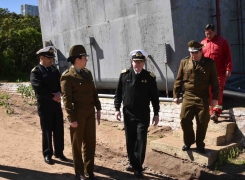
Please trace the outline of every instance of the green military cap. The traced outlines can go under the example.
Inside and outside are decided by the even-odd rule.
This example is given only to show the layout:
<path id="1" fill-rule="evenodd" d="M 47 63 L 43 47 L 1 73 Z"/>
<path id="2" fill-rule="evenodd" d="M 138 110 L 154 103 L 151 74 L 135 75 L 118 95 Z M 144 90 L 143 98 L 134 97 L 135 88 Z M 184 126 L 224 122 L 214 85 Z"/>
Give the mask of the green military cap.
<path id="1" fill-rule="evenodd" d="M 189 53 L 190 52 L 196 52 L 201 50 L 203 46 L 204 45 L 199 43 L 199 42 L 192 40 L 188 43 L 189 50 L 188 48 Z"/>
<path id="2" fill-rule="evenodd" d="M 86 56 L 86 57 L 88 56 L 85 49 L 83 45 L 75 45 L 71 47 L 69 53 L 69 58 L 67 59 L 68 63 L 70 61 L 72 57 L 82 56 Z"/>

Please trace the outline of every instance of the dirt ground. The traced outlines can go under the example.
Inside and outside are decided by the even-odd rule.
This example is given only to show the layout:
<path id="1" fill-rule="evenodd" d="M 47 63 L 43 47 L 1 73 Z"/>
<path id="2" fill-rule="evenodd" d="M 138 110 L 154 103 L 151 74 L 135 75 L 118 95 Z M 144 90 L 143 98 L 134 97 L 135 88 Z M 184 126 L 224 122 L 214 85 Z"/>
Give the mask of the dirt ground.
<path id="1" fill-rule="evenodd" d="M 13 114 L 7 114 L 5 106 L 0 106 L 0 179 L 37 180 L 66 180 L 75 179 L 74 174 L 72 159 L 69 131 L 69 126 L 67 121 L 65 121 L 65 148 L 64 153 L 69 160 L 67 163 L 54 158 L 55 164 L 50 166 L 44 162 L 41 150 L 41 131 L 38 117 L 35 105 L 29 105 L 20 95 L 14 94 L 8 101 Z M 95 163 L 95 174 L 99 180 L 113 179 L 114 180 L 126 180 L 135 179 L 131 172 L 126 172 L 125 169 L 127 163 L 125 140 L 123 128 L 123 124 L 119 122 L 111 122 L 102 120 L 101 125 L 97 126 L 97 141 Z M 196 164 L 164 154 L 153 151 L 148 147 L 145 163 L 144 179 L 160 179 L 164 180 L 173 179 L 243 179 L 244 177 L 245 166 L 241 165 L 225 166 L 223 170 L 216 175 L 213 171 L 205 167 L 202 167 Z M 149 127 L 148 142 L 155 139 L 163 137 L 169 133 L 172 133 L 170 127 Z M 241 158 L 245 158 L 244 154 Z M 1 95 L 5 92 L 0 92 Z"/>

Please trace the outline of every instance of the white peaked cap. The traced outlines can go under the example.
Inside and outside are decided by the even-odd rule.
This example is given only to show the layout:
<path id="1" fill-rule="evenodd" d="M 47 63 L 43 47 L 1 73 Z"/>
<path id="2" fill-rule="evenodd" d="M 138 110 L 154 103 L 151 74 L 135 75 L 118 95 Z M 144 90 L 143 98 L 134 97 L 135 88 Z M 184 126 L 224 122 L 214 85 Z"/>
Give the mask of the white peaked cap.
<path id="1" fill-rule="evenodd" d="M 136 50 L 132 51 L 129 55 L 130 55 L 130 59 L 131 58 L 136 55 L 137 52 L 141 52 L 142 55 L 145 56 L 146 59 L 148 56 L 148 54 L 143 50 Z"/>
<path id="2" fill-rule="evenodd" d="M 52 46 L 49 46 L 45 47 L 36 52 L 36 54 L 44 53 L 49 52 L 51 48 L 54 50 L 54 47 Z"/>

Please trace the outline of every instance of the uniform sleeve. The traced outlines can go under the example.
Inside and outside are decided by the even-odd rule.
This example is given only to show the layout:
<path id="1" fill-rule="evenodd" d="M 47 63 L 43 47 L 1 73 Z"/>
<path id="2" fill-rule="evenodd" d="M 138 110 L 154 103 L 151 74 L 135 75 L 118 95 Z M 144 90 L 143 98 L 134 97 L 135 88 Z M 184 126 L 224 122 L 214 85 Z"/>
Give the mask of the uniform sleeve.
<path id="1" fill-rule="evenodd" d="M 178 72 L 174 85 L 173 94 L 173 98 L 179 98 L 180 96 L 181 91 L 182 93 L 183 83 L 183 70 L 184 64 L 183 66 L 183 61 L 181 61 Z"/>
<path id="2" fill-rule="evenodd" d="M 69 77 L 67 76 L 61 76 L 61 90 L 64 106 L 66 111 L 68 115 L 67 117 L 69 121 L 69 122 L 73 122 L 76 121 L 75 118 L 74 114 L 74 110 L 72 102 L 72 85 L 70 81 L 69 82 Z"/>
<path id="3" fill-rule="evenodd" d="M 120 111 L 121 104 L 122 102 L 122 93 L 123 89 L 122 91 L 123 86 L 122 79 L 122 73 L 119 78 L 119 80 L 115 94 L 114 99 L 114 103 L 116 111 Z"/>
<path id="4" fill-rule="evenodd" d="M 159 104 L 159 92 L 157 86 L 156 78 L 153 78 L 153 82 L 151 86 L 151 102 L 153 107 L 154 115 L 155 116 L 157 116 L 159 112 L 160 107 Z"/>
<path id="5" fill-rule="evenodd" d="M 42 74 L 40 74 L 37 70 L 33 70 L 30 74 L 30 81 L 33 88 L 37 97 L 41 99 L 48 99 L 50 100 L 55 96 L 53 95 L 51 90 L 45 87 L 42 81 Z"/>
<path id="6" fill-rule="evenodd" d="M 58 69 L 56 67 L 56 69 L 57 74 L 59 81 L 61 77 L 61 75 Z M 61 91 L 60 81 L 59 82 L 59 87 L 58 92 L 62 92 Z"/>
<path id="7" fill-rule="evenodd" d="M 97 111 L 102 109 L 101 106 L 101 105 L 98 95 L 97 90 L 94 86 L 94 94 L 95 106 Z"/>
<path id="8" fill-rule="evenodd" d="M 231 71 L 232 69 L 232 57 L 230 48 L 228 42 L 225 40 L 223 44 L 222 51 L 223 51 L 226 65 L 226 71 Z"/>
<path id="9" fill-rule="evenodd" d="M 218 100 L 219 92 L 219 86 L 217 72 L 216 67 L 214 62 L 213 61 L 210 75 L 210 81 L 212 89 L 211 91 L 212 91 L 213 100 Z"/>

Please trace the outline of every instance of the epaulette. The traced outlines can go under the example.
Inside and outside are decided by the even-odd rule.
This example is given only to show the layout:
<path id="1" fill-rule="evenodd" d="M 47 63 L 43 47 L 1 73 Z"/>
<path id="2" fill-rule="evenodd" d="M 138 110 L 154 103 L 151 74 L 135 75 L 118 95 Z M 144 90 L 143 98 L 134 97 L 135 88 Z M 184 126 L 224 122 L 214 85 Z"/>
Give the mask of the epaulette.
<path id="1" fill-rule="evenodd" d="M 153 73 L 151 72 L 150 72 L 150 76 L 155 77 L 157 76 Z"/>
<path id="2" fill-rule="evenodd" d="M 91 72 L 86 68 L 83 69 L 87 72 Z"/>
<path id="3" fill-rule="evenodd" d="M 128 71 L 130 69 L 124 69 L 120 72 L 123 73 L 124 73 Z"/>
<path id="4" fill-rule="evenodd" d="M 69 72 L 69 69 L 65 70 L 62 74 L 63 75 Z"/>
<path id="5" fill-rule="evenodd" d="M 36 66 L 30 71 L 32 72 L 38 67 Z"/>
<path id="6" fill-rule="evenodd" d="M 189 56 L 186 57 L 182 59 L 189 59 L 191 57 Z"/>

